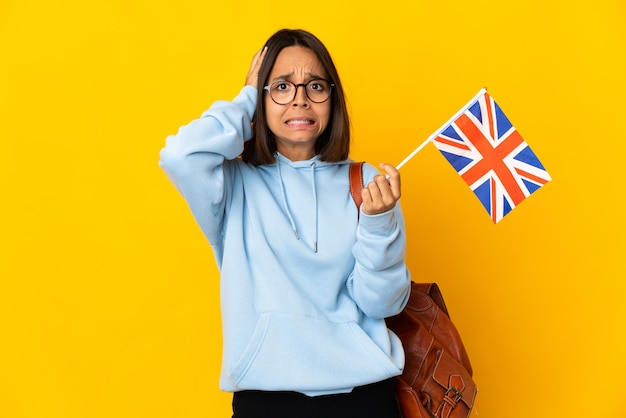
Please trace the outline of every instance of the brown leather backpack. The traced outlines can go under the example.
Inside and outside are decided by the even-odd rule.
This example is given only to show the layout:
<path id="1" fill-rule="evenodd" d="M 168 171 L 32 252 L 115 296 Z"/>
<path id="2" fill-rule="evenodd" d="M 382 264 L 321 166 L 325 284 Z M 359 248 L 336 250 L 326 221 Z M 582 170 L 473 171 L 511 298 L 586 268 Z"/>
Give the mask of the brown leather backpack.
<path id="1" fill-rule="evenodd" d="M 419 283 L 412 282 L 410 298 L 406 306 L 400 314 L 386 319 L 388 328 L 401 339 L 405 353 L 405 365 L 402 375 L 396 378 L 396 392 L 403 418 L 466 418 L 470 415 L 477 392 L 476 385 L 472 378 L 472 367 L 458 331 L 451 321 L 440 290 L 436 283 Z M 362 202 L 359 185 L 363 187 L 362 162 L 350 164 L 350 191 L 358 209 Z"/>

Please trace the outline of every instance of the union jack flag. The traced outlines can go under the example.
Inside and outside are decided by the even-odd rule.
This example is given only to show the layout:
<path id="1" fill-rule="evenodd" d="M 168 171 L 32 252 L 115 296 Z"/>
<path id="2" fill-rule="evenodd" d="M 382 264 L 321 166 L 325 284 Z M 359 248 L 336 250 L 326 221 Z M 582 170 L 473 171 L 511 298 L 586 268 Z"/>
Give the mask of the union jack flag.
<path id="1" fill-rule="evenodd" d="M 498 222 L 531 194 L 552 179 L 537 157 L 517 131 L 491 96 L 484 89 L 431 139 L 434 144 L 474 192 L 489 214 L 494 224 Z"/>

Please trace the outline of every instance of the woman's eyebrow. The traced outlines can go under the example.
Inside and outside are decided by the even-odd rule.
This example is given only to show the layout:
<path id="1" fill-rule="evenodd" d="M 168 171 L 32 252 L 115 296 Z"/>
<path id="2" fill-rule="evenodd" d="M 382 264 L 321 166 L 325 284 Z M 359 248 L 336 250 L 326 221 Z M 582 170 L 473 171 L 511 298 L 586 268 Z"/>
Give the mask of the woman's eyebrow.
<path id="1" fill-rule="evenodd" d="M 312 79 L 322 79 L 322 80 L 326 79 L 326 78 L 320 75 L 313 73 L 310 72 L 306 74 Z"/>
<path id="2" fill-rule="evenodd" d="M 291 77 L 292 77 L 294 73 L 293 72 L 291 73 L 280 75 L 274 78 L 273 80 L 287 80 Z"/>

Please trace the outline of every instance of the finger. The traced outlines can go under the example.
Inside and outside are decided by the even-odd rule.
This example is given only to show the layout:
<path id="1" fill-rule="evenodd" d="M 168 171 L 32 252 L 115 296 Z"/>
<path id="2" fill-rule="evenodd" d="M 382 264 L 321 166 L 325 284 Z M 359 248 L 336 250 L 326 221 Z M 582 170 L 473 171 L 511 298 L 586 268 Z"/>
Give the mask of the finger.
<path id="1" fill-rule="evenodd" d="M 264 46 L 261 50 L 257 51 L 257 52 L 253 57 L 248 74 L 246 78 L 246 85 L 250 85 L 256 87 L 258 83 L 258 73 L 267 51 L 267 46 Z"/>
<path id="2" fill-rule="evenodd" d="M 380 204 L 386 207 L 390 207 L 394 205 L 397 199 L 395 197 L 388 179 L 384 176 L 380 175 L 377 175 L 372 182 L 372 186 L 377 188 L 378 196 L 380 200 Z"/>
<path id="3" fill-rule="evenodd" d="M 366 186 L 362 190 L 361 188 L 361 193 L 362 203 L 367 206 L 371 206 L 372 202 L 372 198 L 370 193 Z"/>
<path id="4" fill-rule="evenodd" d="M 401 177 L 399 171 L 392 165 L 387 163 L 383 163 L 379 166 L 386 172 L 386 178 L 390 186 L 390 189 L 393 195 L 395 200 L 399 199 L 401 195 Z"/>
<path id="5" fill-rule="evenodd" d="M 362 208 L 364 214 L 371 215 L 382 213 L 390 209 L 395 205 L 395 201 L 392 196 L 389 186 L 383 176 L 379 175 L 362 190 L 363 205 Z"/>
<path id="6" fill-rule="evenodd" d="M 377 213 L 377 210 L 370 191 L 369 187 L 364 187 L 361 191 L 361 195 L 363 203 L 361 208 L 364 214 L 369 215 L 373 215 Z"/>
<path id="7" fill-rule="evenodd" d="M 253 57 L 251 65 L 251 70 L 253 70 L 259 67 L 265 54 L 267 50 L 267 46 L 264 46 L 263 48 L 256 52 L 254 56 Z"/>
<path id="8" fill-rule="evenodd" d="M 385 195 L 384 188 L 387 182 L 384 177 L 380 175 L 376 175 L 372 181 L 366 187 L 369 192 L 371 196 L 372 202 L 376 203 L 377 202 L 382 202 L 384 199 L 384 193 Z"/>

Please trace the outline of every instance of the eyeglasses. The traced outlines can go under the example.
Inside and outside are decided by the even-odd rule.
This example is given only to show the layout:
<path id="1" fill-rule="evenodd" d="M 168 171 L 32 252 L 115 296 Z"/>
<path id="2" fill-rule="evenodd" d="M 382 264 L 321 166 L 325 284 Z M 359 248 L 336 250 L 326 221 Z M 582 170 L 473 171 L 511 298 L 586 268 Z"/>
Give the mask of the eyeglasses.
<path id="1" fill-rule="evenodd" d="M 276 81 L 269 85 L 263 88 L 268 91 L 272 100 L 279 105 L 284 105 L 288 104 L 294 100 L 297 94 L 297 91 L 300 86 L 303 86 L 305 91 L 306 96 L 311 102 L 318 103 L 322 103 L 328 100 L 335 85 L 326 80 L 320 79 L 314 79 L 304 83 L 296 84 L 289 81 L 281 80 Z"/>

